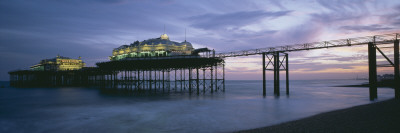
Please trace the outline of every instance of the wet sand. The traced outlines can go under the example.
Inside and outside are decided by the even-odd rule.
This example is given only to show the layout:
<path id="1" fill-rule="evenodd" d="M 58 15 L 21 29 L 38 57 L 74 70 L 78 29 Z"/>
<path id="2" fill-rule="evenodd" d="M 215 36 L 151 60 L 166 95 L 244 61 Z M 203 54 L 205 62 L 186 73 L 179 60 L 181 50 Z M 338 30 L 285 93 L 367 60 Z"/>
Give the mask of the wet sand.
<path id="1" fill-rule="evenodd" d="M 357 106 L 345 109 L 328 112 L 302 119 L 280 124 L 271 126 L 248 130 L 238 132 L 242 132 L 257 133 L 262 132 L 276 132 L 280 133 L 299 132 L 309 132 L 313 133 L 318 132 L 335 132 L 339 133 L 348 132 L 360 132 L 365 133 L 370 132 L 389 133 L 400 132 L 400 100 L 391 99 L 389 100 L 363 105 Z"/>

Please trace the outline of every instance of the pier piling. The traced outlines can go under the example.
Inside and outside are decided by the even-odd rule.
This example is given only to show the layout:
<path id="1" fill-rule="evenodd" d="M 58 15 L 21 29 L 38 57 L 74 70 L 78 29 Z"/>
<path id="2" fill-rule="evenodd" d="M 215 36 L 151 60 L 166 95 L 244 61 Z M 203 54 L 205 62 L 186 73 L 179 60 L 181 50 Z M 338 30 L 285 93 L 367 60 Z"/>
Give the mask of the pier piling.
<path id="1" fill-rule="evenodd" d="M 266 53 L 262 53 L 262 66 L 263 64 L 262 68 L 263 80 L 263 96 L 266 96 L 266 65 L 265 61 Z"/>
<path id="2" fill-rule="evenodd" d="M 369 42 L 371 43 L 368 43 L 368 52 L 369 76 L 369 86 L 370 100 L 373 100 L 377 98 L 377 72 L 376 55 L 376 47 L 374 43 L 373 42 Z"/>
<path id="3" fill-rule="evenodd" d="M 400 72 L 399 67 L 399 41 L 396 37 L 396 40 L 394 42 L 394 76 L 395 92 L 395 97 L 396 99 L 400 99 L 400 79 L 399 70 Z"/>

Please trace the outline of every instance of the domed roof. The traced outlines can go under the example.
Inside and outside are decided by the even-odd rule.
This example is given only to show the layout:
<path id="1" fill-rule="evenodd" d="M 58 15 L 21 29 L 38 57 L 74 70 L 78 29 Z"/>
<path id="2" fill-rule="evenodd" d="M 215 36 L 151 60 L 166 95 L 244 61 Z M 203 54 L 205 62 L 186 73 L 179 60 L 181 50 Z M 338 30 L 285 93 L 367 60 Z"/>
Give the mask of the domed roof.
<path id="1" fill-rule="evenodd" d="M 151 39 L 145 40 L 139 43 L 134 44 L 134 43 L 129 46 L 139 46 L 147 44 L 148 45 L 155 45 L 162 44 L 171 45 L 180 46 L 184 45 L 192 47 L 192 44 L 189 42 L 183 41 L 185 42 L 178 43 L 180 42 L 171 41 L 166 39 L 159 38 L 155 38 Z"/>
<path id="2" fill-rule="evenodd" d="M 134 47 L 141 46 L 146 44 L 147 45 L 156 45 L 160 44 L 171 45 L 179 46 L 186 45 L 188 47 L 193 47 L 191 43 L 186 41 L 186 40 L 182 42 L 177 42 L 169 40 L 169 38 L 166 34 L 162 34 L 160 38 L 154 38 L 146 40 L 141 41 L 143 42 L 135 41 L 136 42 L 129 44 L 131 45 L 123 45 L 119 47 L 114 49 L 114 50 L 118 50 L 123 49 L 130 47 Z"/>
<path id="3" fill-rule="evenodd" d="M 167 34 L 162 34 L 160 38 L 164 40 L 169 40 L 169 38 Z"/>

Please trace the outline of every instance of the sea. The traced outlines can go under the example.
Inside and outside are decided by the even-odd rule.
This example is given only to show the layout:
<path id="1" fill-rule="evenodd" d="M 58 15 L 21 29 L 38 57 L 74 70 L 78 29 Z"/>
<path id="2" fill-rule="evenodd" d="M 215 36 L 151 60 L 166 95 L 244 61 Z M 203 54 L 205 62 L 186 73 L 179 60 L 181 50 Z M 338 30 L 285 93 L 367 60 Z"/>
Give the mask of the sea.
<path id="1" fill-rule="evenodd" d="M 390 88 L 378 88 L 378 99 L 370 102 L 368 87 L 335 87 L 337 86 L 362 84 L 367 80 L 290 80 L 290 94 L 286 96 L 284 82 L 281 83 L 280 96 L 273 96 L 273 81 L 267 81 L 267 96 L 262 96 L 262 80 L 251 81 L 247 80 L 227 80 L 225 84 L 226 88 L 224 92 L 220 91 L 213 93 L 208 92 L 199 94 L 183 92 L 173 92 L 160 94 L 134 95 L 123 93 L 113 93 L 94 88 L 69 87 L 55 88 L 17 88 L 9 87 L 9 82 L 1 82 L 0 95 L 0 133 L 22 133 L 26 132 L 33 133 L 90 133 L 94 132 L 117 133 L 121 132 L 144 133 L 164 132 L 185 133 L 231 132 L 268 126 L 299 119 L 330 111 L 386 100 L 394 97 L 394 90 Z"/>

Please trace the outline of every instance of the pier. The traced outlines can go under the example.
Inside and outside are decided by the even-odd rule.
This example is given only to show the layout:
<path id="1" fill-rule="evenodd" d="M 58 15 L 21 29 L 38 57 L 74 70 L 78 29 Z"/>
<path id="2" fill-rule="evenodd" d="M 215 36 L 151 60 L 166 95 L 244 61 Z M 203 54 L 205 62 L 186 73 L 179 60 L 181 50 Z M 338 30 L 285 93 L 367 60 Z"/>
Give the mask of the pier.
<path id="1" fill-rule="evenodd" d="M 161 91 L 180 90 L 187 90 L 188 92 L 198 94 L 208 92 L 225 91 L 225 68 L 224 59 L 241 56 L 258 55 L 262 55 L 262 71 L 263 83 L 262 94 L 266 96 L 266 71 L 274 71 L 274 95 L 280 96 L 280 71 L 285 71 L 286 86 L 286 95 L 289 95 L 289 52 L 340 47 L 346 47 L 364 45 L 368 47 L 369 92 L 371 101 L 377 98 L 377 67 L 394 67 L 395 98 L 400 100 L 399 55 L 399 33 L 388 34 L 353 38 L 325 41 L 272 47 L 221 53 L 216 54 L 214 50 L 202 49 L 195 50 L 189 55 L 159 57 L 158 55 L 164 55 L 167 53 L 156 53 L 157 57 L 148 57 L 147 53 L 142 57 L 136 53 L 131 54 L 136 58 L 125 58 L 126 54 L 120 54 L 126 52 L 132 52 L 128 45 L 115 49 L 110 61 L 96 63 L 97 67 L 89 68 L 85 68 L 80 70 L 62 71 L 31 71 L 27 70 L 21 71 L 13 71 L 9 72 L 11 86 L 19 87 L 38 86 L 94 86 L 104 88 L 114 88 L 134 91 L 147 90 Z M 381 49 L 383 48 L 393 48 L 393 52 L 394 56 L 392 61 Z M 377 64 L 377 51 L 386 59 L 389 64 Z M 161 38 L 153 39 L 157 41 L 170 40 L 164 33 Z M 140 42 L 135 42 L 130 46 L 139 46 Z M 185 41 L 181 43 L 186 49 L 186 44 L 191 44 Z M 385 46 L 392 44 L 392 46 Z M 120 60 L 121 57 L 125 59 Z"/>

